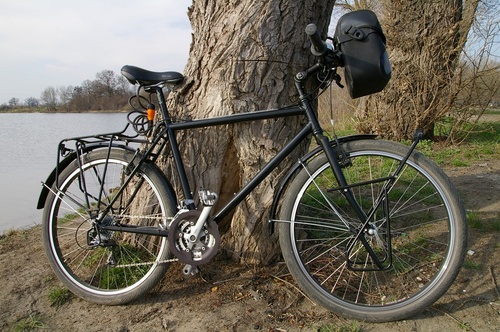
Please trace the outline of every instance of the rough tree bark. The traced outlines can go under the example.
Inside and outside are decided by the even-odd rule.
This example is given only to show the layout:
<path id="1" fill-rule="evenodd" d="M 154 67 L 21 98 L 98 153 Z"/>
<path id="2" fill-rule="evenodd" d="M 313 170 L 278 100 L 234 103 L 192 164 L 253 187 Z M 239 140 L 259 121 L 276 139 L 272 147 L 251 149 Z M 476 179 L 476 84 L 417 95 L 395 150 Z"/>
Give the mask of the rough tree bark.
<path id="1" fill-rule="evenodd" d="M 390 83 L 383 92 L 364 98 L 357 109 L 358 130 L 365 133 L 375 133 L 394 140 L 411 139 L 417 127 L 423 129 L 426 138 L 433 138 L 434 124 L 450 111 L 457 92 L 452 82 L 459 57 L 464 45 L 476 11 L 478 0 L 398 1 L 384 1 L 385 14 L 381 19 L 387 38 L 393 73 Z"/>
<path id="2" fill-rule="evenodd" d="M 187 80 L 184 86 L 171 94 L 169 101 L 171 112 L 179 117 L 204 118 L 280 107 L 298 102 L 293 82 L 294 74 L 311 63 L 309 44 L 303 28 L 312 21 L 317 24 L 320 30 L 326 32 L 334 2 L 330 0 L 276 1 L 228 0 L 224 1 L 194 1 L 188 12 L 192 27 L 193 36 L 188 63 L 184 72 Z M 242 187 L 299 128 L 299 119 L 280 119 L 188 131 L 178 134 L 191 186 L 195 191 L 202 187 L 219 193 L 219 202 L 224 202 Z M 279 175 L 287 165 L 282 165 L 243 202 L 232 215 L 223 220 L 219 227 L 224 234 L 222 247 L 237 260 L 254 263 L 266 263 L 277 257 L 277 237 L 270 237 L 267 231 L 266 221 Z"/>

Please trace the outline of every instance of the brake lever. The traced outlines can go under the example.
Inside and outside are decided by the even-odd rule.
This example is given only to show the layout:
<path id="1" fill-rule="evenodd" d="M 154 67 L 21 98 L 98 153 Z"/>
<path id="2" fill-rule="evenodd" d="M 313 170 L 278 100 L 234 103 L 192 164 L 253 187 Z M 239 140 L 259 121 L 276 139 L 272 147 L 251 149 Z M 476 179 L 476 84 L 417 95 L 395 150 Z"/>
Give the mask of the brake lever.
<path id="1" fill-rule="evenodd" d="M 342 85 L 341 82 L 341 76 L 339 74 L 335 72 L 334 74 L 334 78 L 333 78 L 337 86 L 343 89 L 344 87 L 343 83 Z"/>

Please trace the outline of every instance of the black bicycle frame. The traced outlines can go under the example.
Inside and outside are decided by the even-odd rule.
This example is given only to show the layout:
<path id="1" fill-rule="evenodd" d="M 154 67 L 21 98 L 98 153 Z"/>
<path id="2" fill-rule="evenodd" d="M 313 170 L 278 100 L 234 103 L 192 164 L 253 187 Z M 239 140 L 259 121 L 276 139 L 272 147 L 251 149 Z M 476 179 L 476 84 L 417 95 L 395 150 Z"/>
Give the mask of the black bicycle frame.
<path id="1" fill-rule="evenodd" d="M 233 198 L 214 214 L 213 220 L 218 223 L 232 210 L 276 168 L 302 141 L 311 134 L 315 137 L 316 141 L 322 148 L 326 156 L 343 195 L 354 210 L 362 224 L 364 230 L 368 225 L 369 219 L 356 200 L 351 189 L 345 178 L 337 155 L 331 145 L 329 140 L 324 134 L 304 88 L 303 83 L 308 76 L 315 73 L 321 69 L 322 65 L 316 65 L 305 71 L 296 75 L 295 83 L 300 99 L 301 106 L 280 109 L 252 112 L 212 118 L 172 123 L 166 105 L 161 87 L 155 87 L 156 93 L 164 120 L 165 130 L 169 141 L 186 202 L 188 209 L 195 209 L 194 202 L 181 156 L 175 134 L 176 131 L 244 122 L 301 115 L 306 115 L 308 122 L 293 139 L 286 144 L 281 151 L 270 160 Z M 356 240 L 361 242 L 379 269 L 386 269 L 364 236 L 360 235 L 362 231 L 360 229 Z"/>
<path id="2" fill-rule="evenodd" d="M 298 146 L 304 139 L 312 133 L 312 127 L 310 123 L 305 125 L 297 135 L 283 147 L 281 151 L 272 158 L 234 197 L 213 216 L 213 220 L 218 222 L 228 214 L 233 209 L 253 190 Z M 293 116 L 304 115 L 304 109 L 297 107 L 292 108 L 262 111 L 227 116 L 180 123 L 174 123 L 169 125 L 173 132 L 180 130 L 192 129 L 196 128 L 230 124 L 282 117 L 289 117 Z M 179 176 L 187 181 L 186 175 L 183 165 L 177 164 Z M 169 138 L 175 160 L 177 145 L 174 136 Z M 184 190 L 184 194 L 187 200 L 192 199 L 189 187 Z"/>
<path id="3" fill-rule="evenodd" d="M 218 211 L 213 216 L 213 220 L 218 223 L 243 200 L 252 191 L 306 138 L 312 134 L 325 154 L 339 186 L 337 189 L 347 200 L 356 213 L 362 225 L 361 229 L 352 230 L 357 233 L 355 240 L 361 242 L 380 270 L 385 268 L 365 238 L 362 234 L 363 230 L 368 226 L 369 219 L 356 200 L 351 189 L 357 184 L 348 184 L 342 171 L 342 167 L 337 153 L 331 145 L 329 139 L 325 136 L 303 86 L 304 80 L 310 75 L 320 70 L 321 66 L 316 65 L 305 72 L 299 73 L 296 77 L 296 86 L 300 99 L 300 106 L 278 109 L 265 110 L 204 119 L 179 122 L 173 122 L 168 112 L 161 86 L 149 87 L 150 91 L 154 90 L 158 99 L 163 118 L 163 122 L 158 125 L 151 141 L 141 140 L 150 144 L 145 154 L 138 154 L 127 171 L 129 175 L 119 192 L 123 190 L 132 177 L 147 160 L 155 162 L 163 149 L 169 143 L 184 197 L 184 206 L 190 210 L 195 209 L 194 200 L 176 137 L 176 132 L 185 130 L 277 118 L 282 118 L 296 116 L 304 116 L 309 120 L 298 133 L 228 202 Z M 167 236 L 168 232 L 153 226 L 142 227 L 123 225 L 101 225 L 95 225 L 103 230 L 148 234 L 160 236 Z M 122 137 L 124 141 L 127 137 L 123 133 L 107 134 L 109 141 L 108 150 L 113 147 L 112 141 L 116 137 Z M 104 211 L 103 215 L 107 214 L 114 201 L 120 195 L 116 195 Z M 407 159 L 412 150 L 411 148 L 403 163 Z M 83 138 L 76 138 L 78 144 Z M 56 169 L 56 184 L 58 174 Z M 104 145 L 100 143 L 100 148 Z"/>
<path id="4" fill-rule="evenodd" d="M 273 157 L 233 198 L 214 214 L 213 220 L 219 222 L 232 210 L 256 187 L 307 137 L 311 134 L 316 138 L 317 142 L 323 149 L 329 161 L 340 187 L 347 188 L 341 191 L 357 214 L 361 221 L 366 221 L 366 216 L 355 199 L 342 172 L 337 155 L 331 146 L 329 140 L 324 134 L 304 88 L 303 83 L 309 75 L 314 74 L 321 69 L 322 65 L 315 65 L 306 71 L 298 74 L 295 81 L 300 100 L 301 106 L 297 106 L 288 108 L 267 110 L 203 119 L 181 122 L 172 122 L 168 112 L 161 86 L 154 87 L 160 106 L 164 121 L 165 129 L 179 177 L 185 199 L 189 209 L 194 209 L 194 202 L 181 156 L 175 134 L 176 131 L 231 124 L 245 122 L 302 115 L 307 117 L 308 122 L 293 139 L 286 144 L 278 154 Z"/>
<path id="5" fill-rule="evenodd" d="M 322 65 L 318 64 L 296 75 L 295 83 L 300 99 L 300 106 L 251 112 L 211 118 L 177 122 L 173 122 L 169 114 L 161 85 L 152 86 L 148 87 L 149 91 L 154 91 L 157 97 L 161 112 L 163 116 L 163 122 L 153 136 L 153 141 L 141 140 L 150 144 L 148 149 L 142 156 L 138 154 L 131 169 L 127 169 L 130 174 L 136 173 L 146 160 L 155 162 L 163 148 L 169 143 L 174 162 L 176 167 L 183 193 L 185 206 L 190 210 L 195 209 L 194 200 L 175 134 L 178 131 L 215 126 L 254 121 L 295 116 L 304 116 L 309 120 L 294 138 L 290 141 L 226 204 L 214 214 L 213 220 L 219 222 L 232 210 L 254 189 L 305 139 L 312 134 L 325 153 L 340 187 L 345 188 L 341 192 L 347 199 L 358 215 L 360 221 L 365 222 L 367 219 L 365 214 L 355 199 L 342 172 L 337 155 L 331 145 L 328 138 L 324 135 L 315 113 L 305 92 L 303 84 L 308 77 L 323 69 Z M 104 142 L 107 136 L 109 141 L 108 150 L 114 146 L 111 142 L 115 139 L 119 141 L 121 136 L 125 140 L 129 140 L 123 133 L 114 133 L 69 139 L 64 141 L 75 140 L 86 145 L 85 139 L 99 137 L 98 147 L 105 147 Z M 59 172 L 57 165 L 55 173 L 55 181 L 56 185 Z M 62 141 L 59 148 L 65 149 Z M 134 232 L 133 227 L 129 230 L 120 230 Z M 131 141 L 142 142 L 138 138 Z M 81 154 L 77 150 L 77 160 Z M 101 226 L 106 229 L 113 226 Z M 129 180 L 128 179 L 122 187 L 123 189 Z"/>

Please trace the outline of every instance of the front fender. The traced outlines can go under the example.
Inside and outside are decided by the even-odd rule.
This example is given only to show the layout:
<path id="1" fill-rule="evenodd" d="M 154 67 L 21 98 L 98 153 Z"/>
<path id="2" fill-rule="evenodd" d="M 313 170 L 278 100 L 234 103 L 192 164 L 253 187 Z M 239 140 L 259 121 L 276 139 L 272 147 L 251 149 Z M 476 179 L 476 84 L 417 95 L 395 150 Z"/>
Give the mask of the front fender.
<path id="1" fill-rule="evenodd" d="M 59 163 L 53 170 L 50 174 L 45 182 L 42 182 L 42 190 L 39 197 L 37 205 L 37 209 L 43 209 L 50 190 L 49 190 L 53 185 L 55 181 L 57 172 L 61 173 L 65 168 L 77 158 L 77 152 L 72 152 L 61 161 Z M 96 144 L 84 148 L 82 153 L 87 153 L 96 149 L 109 148 L 108 143 L 104 146 L 100 144 Z M 135 150 L 127 146 L 123 145 L 114 145 L 113 148 L 122 148 L 134 152 Z"/>
<path id="2" fill-rule="evenodd" d="M 280 201 L 282 196 L 290 181 L 301 168 L 301 165 L 308 162 L 311 159 L 317 156 L 322 151 L 322 147 L 318 147 L 308 153 L 304 156 L 296 163 L 291 167 L 285 177 L 281 179 L 279 188 L 274 197 L 273 202 L 270 213 L 269 224 L 268 223 L 270 235 L 274 233 L 274 221 L 276 218 L 276 214 L 278 207 Z M 338 138 L 338 142 L 341 143 L 365 139 L 375 139 L 378 135 L 364 134 L 354 135 L 346 136 Z M 330 144 L 333 148 L 337 145 L 337 141 L 331 139 Z"/>

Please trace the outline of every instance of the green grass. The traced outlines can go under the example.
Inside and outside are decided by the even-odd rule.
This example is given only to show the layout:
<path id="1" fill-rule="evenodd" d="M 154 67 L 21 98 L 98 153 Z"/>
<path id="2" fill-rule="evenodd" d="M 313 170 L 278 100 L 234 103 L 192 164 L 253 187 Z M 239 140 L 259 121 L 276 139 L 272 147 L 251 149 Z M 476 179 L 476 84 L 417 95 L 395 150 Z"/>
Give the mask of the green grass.
<path id="1" fill-rule="evenodd" d="M 479 212 L 471 210 L 467 210 L 467 221 L 470 228 L 478 231 L 487 232 L 496 232 L 500 231 L 500 213 L 497 218 L 491 219 L 487 219 L 483 218 Z"/>
<path id="2" fill-rule="evenodd" d="M 29 315 L 29 316 L 23 319 L 22 319 L 14 325 L 12 330 L 16 332 L 34 331 L 38 331 L 42 329 L 46 329 L 47 328 L 41 319 L 38 315 Z"/>
<path id="3" fill-rule="evenodd" d="M 83 216 L 84 219 L 86 215 L 87 216 L 90 214 L 83 208 L 79 208 L 78 210 L 74 212 L 70 212 L 66 214 L 59 217 L 58 218 L 58 223 L 61 224 L 67 223 L 71 221 L 74 221 Z M 92 203 L 92 205 L 95 205 L 95 203 Z"/>
<path id="4" fill-rule="evenodd" d="M 488 114 L 492 115 L 496 115 L 500 114 L 500 109 L 490 108 L 489 108 L 485 110 L 483 114 L 489 115 Z"/>
<path id="5" fill-rule="evenodd" d="M 464 167 L 477 165 L 483 163 L 485 159 L 500 159 L 500 123 L 494 122 L 487 122 L 478 124 L 463 143 L 457 146 L 444 146 L 438 142 L 434 142 L 426 141 L 422 142 L 418 145 L 418 149 L 428 156 L 440 165 L 445 166 Z"/>
<path id="6" fill-rule="evenodd" d="M 466 259 L 464 262 L 464 268 L 474 270 L 482 270 L 483 268 L 482 264 L 474 261 L 470 259 Z"/>
<path id="7" fill-rule="evenodd" d="M 500 143 L 500 122 L 485 122 L 477 125 L 467 139 L 468 142 L 491 143 L 496 143 L 496 144 Z"/>
<path id="8" fill-rule="evenodd" d="M 456 146 L 446 146 L 441 142 L 421 141 L 417 147 L 417 149 L 435 161 L 438 165 L 442 166 L 465 167 L 477 165 L 483 163 L 485 159 L 500 159 L 500 122 L 483 122 L 475 125 L 472 131 L 464 142 Z M 357 132 L 353 130 L 337 130 L 338 137 L 356 134 Z M 448 125 L 446 123 L 442 124 L 437 124 L 435 132 L 438 136 L 440 131 L 447 131 L 439 127 Z M 410 141 L 403 142 L 409 145 Z"/>
<path id="9" fill-rule="evenodd" d="M 69 213 L 59 218 L 58 219 L 58 223 L 61 224 L 67 223 L 76 219 L 80 216 L 79 215 L 78 213 Z"/>
<path id="10" fill-rule="evenodd" d="M 339 326 L 338 326 L 334 324 L 328 324 L 317 329 L 318 332 L 362 332 L 362 330 L 358 325 L 357 321 L 353 321 L 347 325 Z"/>
<path id="11" fill-rule="evenodd" d="M 95 270 L 94 275 L 96 285 L 101 288 L 110 289 L 117 289 L 126 287 L 134 283 L 140 279 L 146 274 L 150 267 L 149 265 L 140 266 L 116 267 L 112 265 L 102 264 L 106 261 L 110 254 L 109 248 L 100 247 L 93 250 L 91 254 L 86 258 L 82 265 L 91 270 Z M 122 244 L 119 249 L 117 248 L 114 256 L 118 264 L 128 264 L 141 263 L 151 261 L 151 257 L 150 253 L 143 249 L 126 244 Z"/>
<path id="12" fill-rule="evenodd" d="M 67 288 L 61 287 L 56 287 L 51 289 L 48 296 L 51 306 L 55 306 L 58 307 L 70 301 L 72 295 L 71 294 Z"/>
<path id="13" fill-rule="evenodd" d="M 483 230 L 484 228 L 484 226 L 481 218 L 479 213 L 477 211 L 473 211 L 469 210 L 466 214 L 468 224 L 470 228 L 478 230 Z"/>
<path id="14" fill-rule="evenodd" d="M 493 230 L 499 232 L 500 230 L 500 219 L 497 219 L 491 222 L 491 226 Z"/>

